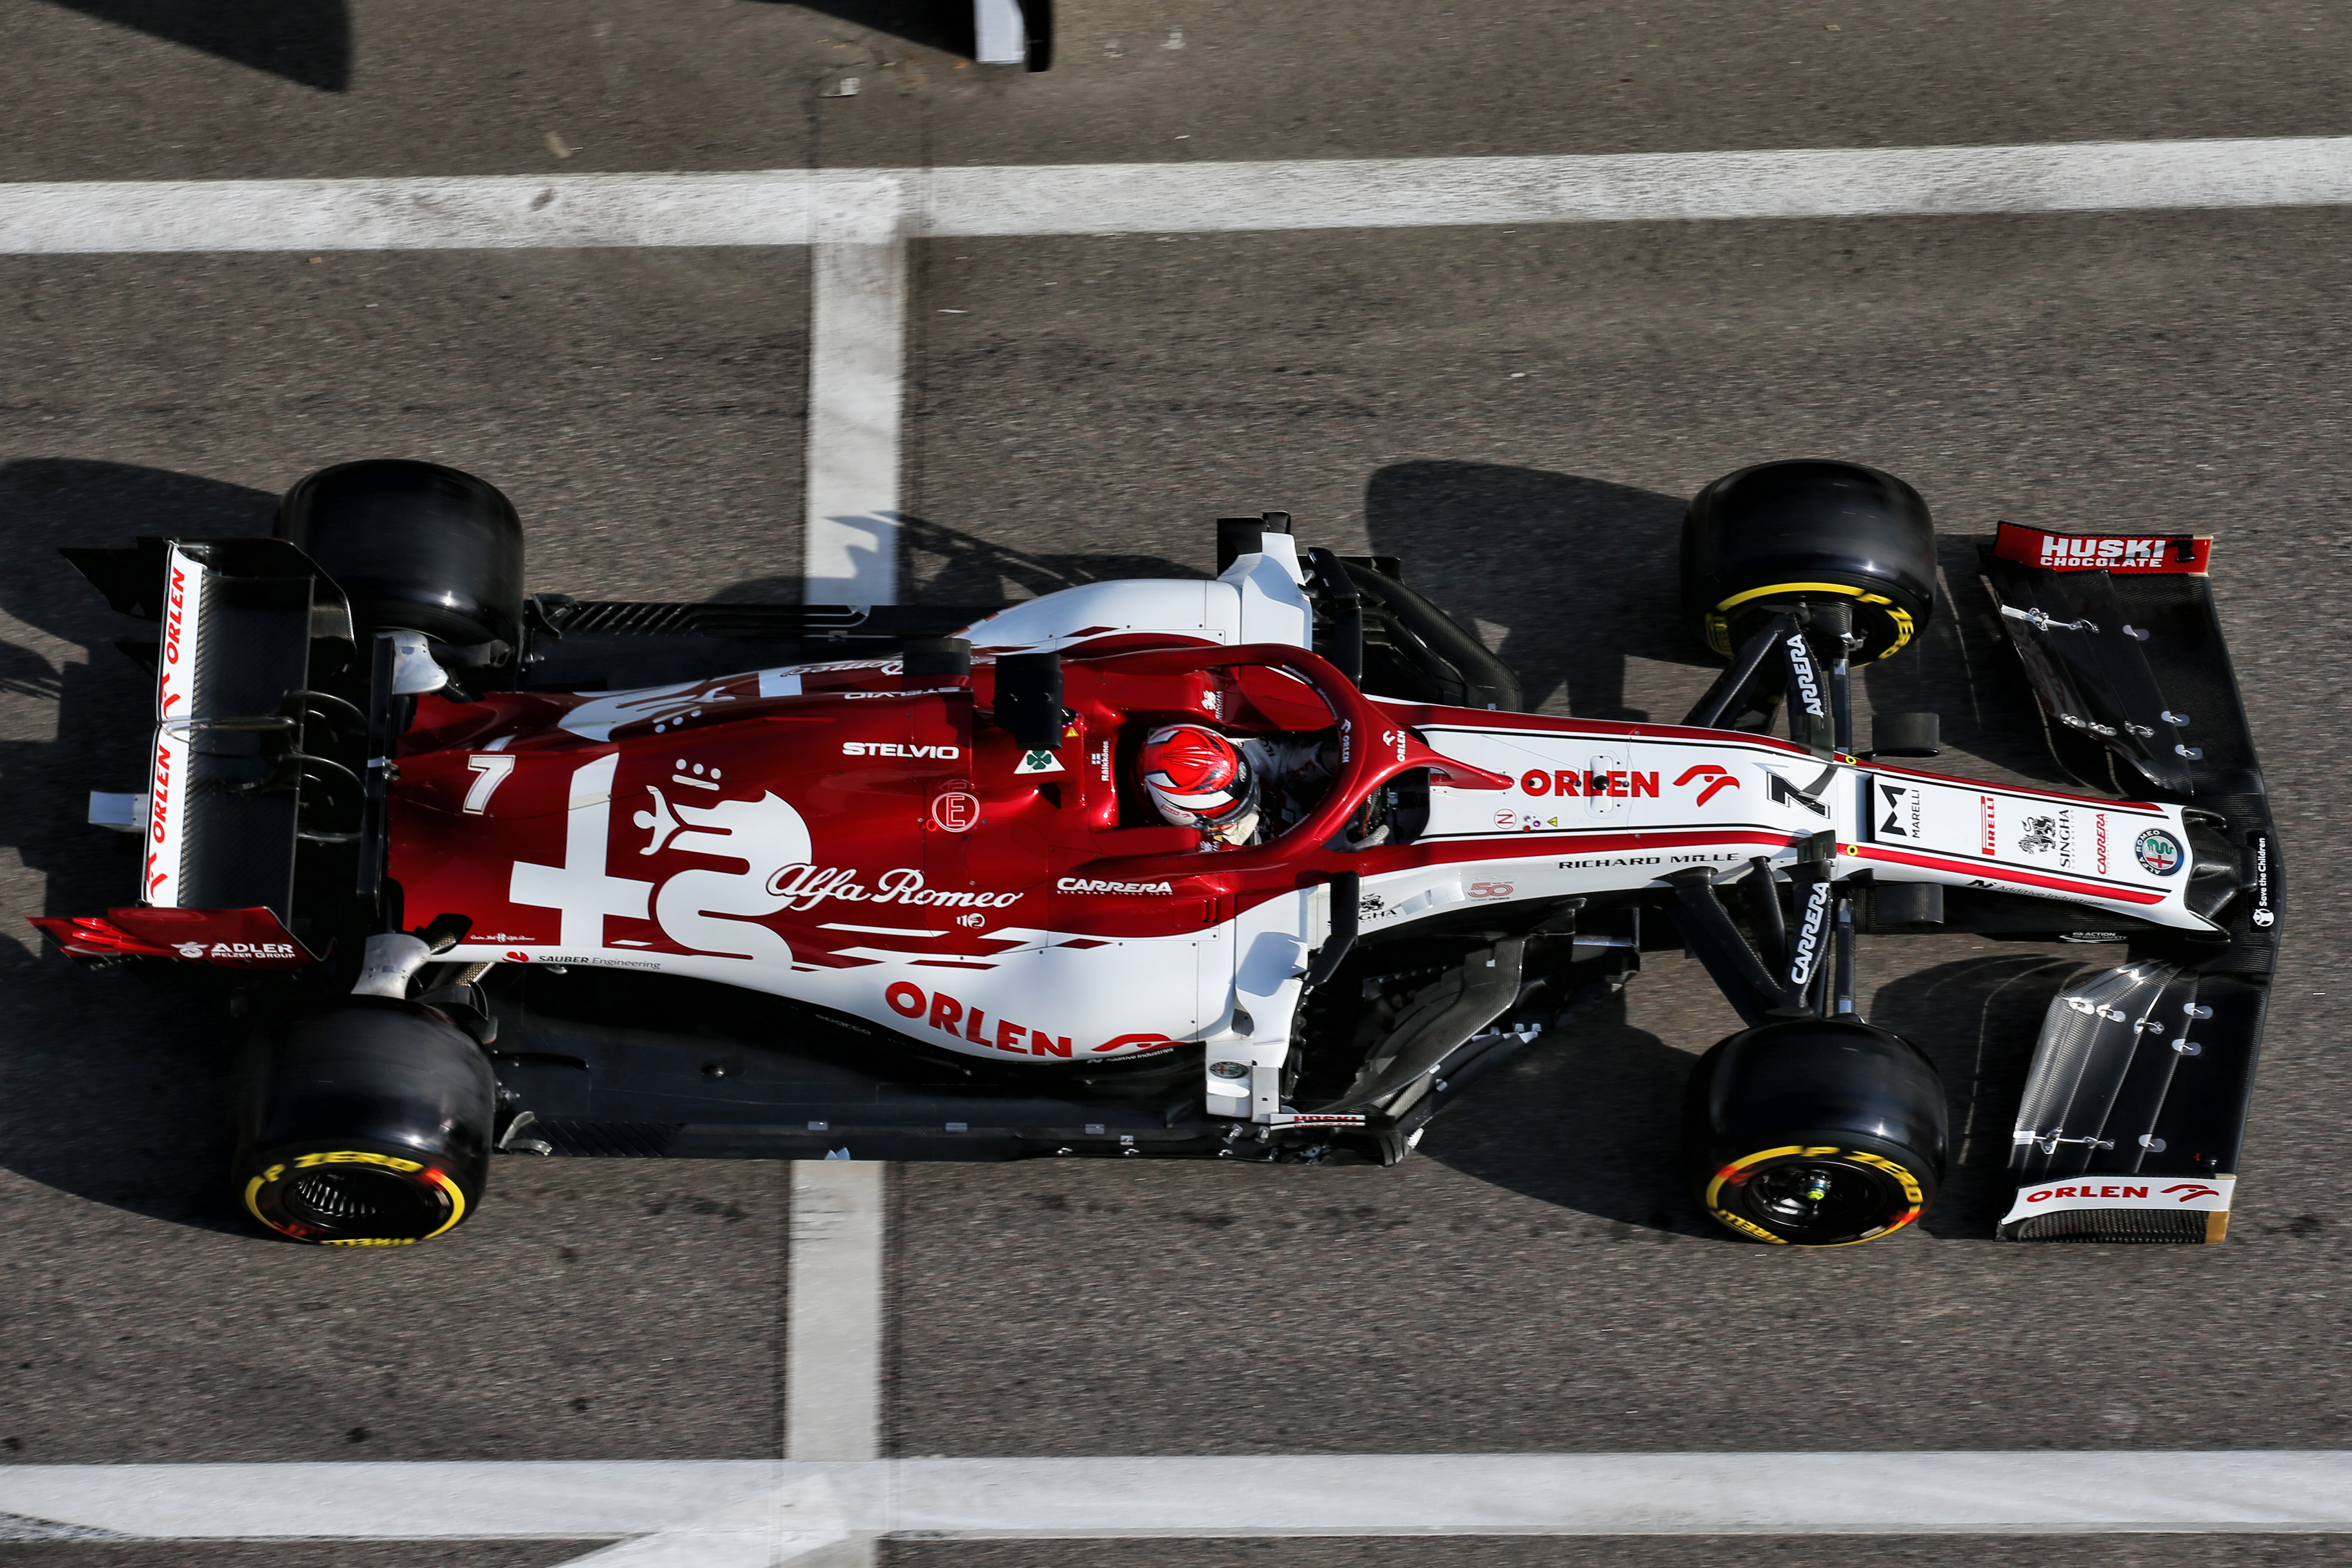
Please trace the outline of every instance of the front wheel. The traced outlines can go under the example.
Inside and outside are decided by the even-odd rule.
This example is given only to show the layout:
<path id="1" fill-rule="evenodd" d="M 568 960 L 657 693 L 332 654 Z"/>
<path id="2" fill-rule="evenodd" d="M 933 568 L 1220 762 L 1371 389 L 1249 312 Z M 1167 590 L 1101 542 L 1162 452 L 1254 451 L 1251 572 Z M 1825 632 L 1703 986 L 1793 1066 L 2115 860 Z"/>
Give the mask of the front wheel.
<path id="1" fill-rule="evenodd" d="M 1946 1161 L 1947 1122 L 1944 1089 L 1931 1062 L 1902 1037 L 1852 1019 L 1784 1021 L 1744 1031 L 1719 1043 L 1694 1068 L 1686 1108 L 1686 1146 L 1697 1191 L 1711 1217 L 1740 1236 L 1774 1245 L 1849 1246 L 1898 1230 L 1919 1217 L 1937 1194 Z"/>
<path id="2" fill-rule="evenodd" d="M 1693 498 L 1680 543 L 1684 610 L 1693 631 L 1719 655 L 1728 658 L 1778 605 L 1795 599 L 1843 604 L 1851 610 L 1859 661 L 1887 658 L 1915 640 L 1933 613 L 1936 568 L 1933 526 L 1926 503 L 1912 487 L 1892 475 L 1857 464 L 1828 460 L 1790 460 L 1757 465 L 1717 479 Z"/>

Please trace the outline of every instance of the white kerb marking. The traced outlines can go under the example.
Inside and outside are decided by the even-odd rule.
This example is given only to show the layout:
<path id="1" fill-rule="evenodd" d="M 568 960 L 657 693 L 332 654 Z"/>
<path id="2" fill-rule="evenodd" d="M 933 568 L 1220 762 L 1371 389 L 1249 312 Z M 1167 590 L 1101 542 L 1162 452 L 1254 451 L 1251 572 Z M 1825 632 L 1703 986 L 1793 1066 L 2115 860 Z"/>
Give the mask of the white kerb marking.
<path id="1" fill-rule="evenodd" d="M 760 246 L 833 243 L 846 210 L 874 198 L 914 237 L 1921 215 L 2340 205 L 2352 202 L 2352 137 L 2308 137 L 2014 145 L 1545 156 L 573 175 L 275 181 L 83 182 L 0 184 L 0 253 Z"/>
<path id="2" fill-rule="evenodd" d="M 887 174 L 861 183 L 828 185 L 815 217 L 811 289 L 804 554 L 805 592 L 808 603 L 872 605 L 895 602 L 898 548 L 899 455 L 908 274 L 905 253 L 906 180 Z"/>
<path id="3" fill-rule="evenodd" d="M 0 1510 L 23 1520 L 153 1539 L 640 1539 L 594 1558 L 606 1564 L 819 1563 L 878 1533 L 1013 1539 L 1333 1535 L 1597 1535 L 2243 1532 L 2341 1533 L 2352 1530 L 2352 1452 L 2259 1450 L 1242 1456 L 848 1461 L 514 1462 L 0 1466 Z M 1790 1487 L 1786 1477 L 1865 1472 L 1868 1487 Z M 647 1555 L 692 1542 L 708 1549 L 699 1558 Z"/>

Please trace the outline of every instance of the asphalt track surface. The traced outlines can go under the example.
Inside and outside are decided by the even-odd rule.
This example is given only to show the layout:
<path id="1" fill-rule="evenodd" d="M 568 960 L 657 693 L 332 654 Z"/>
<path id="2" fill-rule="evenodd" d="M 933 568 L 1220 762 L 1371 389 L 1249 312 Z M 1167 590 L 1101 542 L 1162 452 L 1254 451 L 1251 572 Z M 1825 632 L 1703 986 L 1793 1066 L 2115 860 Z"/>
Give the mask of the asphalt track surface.
<path id="1" fill-rule="evenodd" d="M 2345 1068 L 2338 786 L 2347 570 L 2346 210 L 2310 210 L 929 242 L 915 247 L 904 497 L 910 591 L 961 602 L 1137 572 L 1205 572 L 1215 515 L 1286 507 L 1308 542 L 1404 554 L 1413 579 L 1496 641 L 1557 711 L 1673 718 L 1707 678 L 1664 616 L 1679 501 L 1717 473 L 1773 456 L 1844 456 L 1903 473 L 1955 541 L 2011 521 L 2215 533 L 2215 579 L 2290 854 L 2291 927 L 2230 1242 L 2209 1249 L 2004 1247 L 1986 1240 L 2032 1021 L 2077 951 L 1890 938 L 1869 950 L 1868 1010 L 1931 1049 L 1975 1123 L 1947 1200 L 1916 1230 L 1854 1251 L 1790 1255 L 1718 1237 L 1675 1191 L 1667 1155 L 1683 1069 L 1733 1021 L 1691 965 L 1656 960 L 1624 1000 L 1438 1122 L 1418 1159 L 1390 1172 L 1055 1163 L 897 1168 L 890 1187 L 885 1452 L 924 1455 L 2347 1447 Z M 962 70 L 886 5 L 243 5 L 205 32 L 127 0 L 1 0 L 14 72 L 0 178 L 190 178 L 1657 151 L 2344 133 L 2345 13 L 2314 5 L 1065 5 L 1052 72 Z M 84 790 L 139 788 L 142 682 L 107 644 L 126 632 L 49 551 L 54 544 L 265 528 L 270 497 L 311 468 L 357 456 L 418 455 L 492 478 L 525 513 L 537 586 L 600 596 L 798 598 L 808 257 L 786 250 L 0 258 L 0 884 L 12 912 L 81 912 L 122 899 L 131 864 L 79 820 Z M 785 1168 L 769 1163 L 502 1161 L 485 1212 L 429 1247 L 352 1257 L 264 1242 L 231 1210 L 220 1174 L 221 1028 L 126 982 L 73 974 L 20 931 L 0 942 L 10 1020 L 0 1082 L 0 1458 L 28 1464 L 213 1459 L 761 1458 L 782 1441 Z M 1808 1563 L 1818 1542 L 1628 1540 L 1123 1542 L 1130 1564 Z M 1957 672 L 1994 651 L 1964 575 L 1943 635 L 1867 683 L 1876 707 L 1939 706 L 1964 770 L 2052 779 L 2000 675 L 1970 704 Z M 2328 1538 L 1843 1539 L 1841 1559 L 1906 1563 L 2334 1563 Z M 139 1544 L 0 1542 L 0 1562 L 65 1565 L 553 1564 L 579 1544 Z M 891 1542 L 890 1563 L 1010 1568 L 1102 1561 L 1100 1542 Z M 1790 1486 L 1868 1487 L 1865 1464 Z"/>

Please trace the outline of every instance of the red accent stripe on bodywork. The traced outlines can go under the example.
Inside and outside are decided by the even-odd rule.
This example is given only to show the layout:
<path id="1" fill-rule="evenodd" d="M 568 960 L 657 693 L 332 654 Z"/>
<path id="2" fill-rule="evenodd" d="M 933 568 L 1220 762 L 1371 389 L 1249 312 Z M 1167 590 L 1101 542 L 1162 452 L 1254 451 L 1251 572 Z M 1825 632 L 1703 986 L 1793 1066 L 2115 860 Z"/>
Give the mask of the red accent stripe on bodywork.
<path id="1" fill-rule="evenodd" d="M 1851 846 L 1845 852 L 1855 857 L 2059 890 L 2114 901 L 2148 905 L 2164 903 L 2167 895 L 2114 886 L 2084 882 L 2008 868 L 1996 863 L 1963 861 L 1873 846 Z"/>

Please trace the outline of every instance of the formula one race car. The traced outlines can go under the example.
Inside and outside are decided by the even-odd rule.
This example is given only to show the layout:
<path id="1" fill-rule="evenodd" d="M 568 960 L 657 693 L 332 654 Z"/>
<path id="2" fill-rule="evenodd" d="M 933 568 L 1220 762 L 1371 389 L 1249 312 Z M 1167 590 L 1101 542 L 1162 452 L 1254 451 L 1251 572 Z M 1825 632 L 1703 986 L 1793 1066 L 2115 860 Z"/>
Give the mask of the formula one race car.
<path id="1" fill-rule="evenodd" d="M 1843 462 L 1767 463 L 1717 480 L 1692 503 L 1683 536 L 1684 616 L 1728 666 L 1680 725 L 1526 714 L 1513 675 L 1380 558 L 1297 551 L 1285 513 L 1220 521 L 1216 579 L 1093 583 L 994 609 L 590 603 L 523 592 L 520 524 L 489 484 L 427 463 L 374 460 L 326 468 L 287 494 L 274 539 L 162 540 L 67 552 L 119 609 L 156 621 L 157 720 L 146 795 L 95 795 L 92 816 L 143 838 L 139 900 L 98 916 L 37 922 L 78 959 L 210 977 L 246 1022 L 235 1180 L 253 1215 L 286 1236 L 333 1245 L 398 1245 L 445 1232 L 482 1203 L 491 1153 L 971 1160 L 1054 1155 L 1395 1163 L 1471 1084 L 1623 984 L 1648 948 L 1695 953 L 1748 1025 L 1698 1061 L 1688 1096 L 1688 1165 L 1700 1201 L 1730 1231 L 1772 1244 L 1845 1245 L 1905 1226 L 1933 1200 L 1946 1163 L 1947 1096 L 1926 1056 L 1856 1011 L 1856 936 L 1937 931 L 2128 942 L 2128 963 L 2068 986 L 2050 1008 L 2016 1125 L 2010 1238 L 2212 1242 L 2223 1236 L 2276 937 L 2280 871 L 2263 792 L 2204 577 L 2207 540 L 2055 534 L 2003 524 L 1981 567 L 2058 744 L 2136 799 L 1984 784 L 1899 763 L 1937 752 L 1933 715 L 1880 715 L 1871 751 L 1853 740 L 1849 667 L 1901 653 L 1935 610 L 1937 570 L 1927 509 L 1898 479 Z M 1175 813 L 1139 776 L 1146 741 L 1175 727 L 1302 757 L 1246 836 Z"/>

